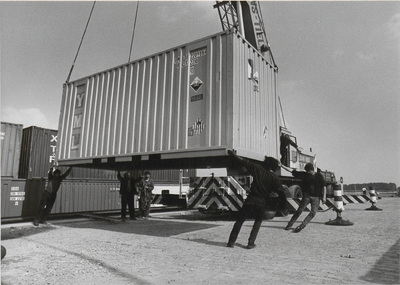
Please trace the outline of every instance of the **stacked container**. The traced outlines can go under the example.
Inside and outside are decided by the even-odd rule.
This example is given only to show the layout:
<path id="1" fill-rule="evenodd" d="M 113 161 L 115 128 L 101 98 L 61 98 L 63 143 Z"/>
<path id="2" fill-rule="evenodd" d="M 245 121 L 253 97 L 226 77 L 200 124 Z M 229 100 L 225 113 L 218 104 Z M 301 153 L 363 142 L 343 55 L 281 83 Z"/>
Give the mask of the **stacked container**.
<path id="1" fill-rule="evenodd" d="M 19 167 L 19 178 L 25 178 L 29 179 L 34 178 L 47 178 L 50 167 L 54 165 L 58 135 L 59 131 L 32 126 L 27 128 L 23 129 L 22 144 L 21 155 Z M 76 166 L 72 171 L 68 177 L 68 179 L 92 179 L 117 180 L 115 171 L 81 168 Z M 68 168 L 66 167 L 60 167 L 61 172 L 65 172 Z"/>
<path id="2" fill-rule="evenodd" d="M 23 125 L 4 122 L 1 122 L 1 176 L 3 177 L 18 178 L 18 170 L 20 158 L 21 146 L 21 142 L 23 130 Z"/>

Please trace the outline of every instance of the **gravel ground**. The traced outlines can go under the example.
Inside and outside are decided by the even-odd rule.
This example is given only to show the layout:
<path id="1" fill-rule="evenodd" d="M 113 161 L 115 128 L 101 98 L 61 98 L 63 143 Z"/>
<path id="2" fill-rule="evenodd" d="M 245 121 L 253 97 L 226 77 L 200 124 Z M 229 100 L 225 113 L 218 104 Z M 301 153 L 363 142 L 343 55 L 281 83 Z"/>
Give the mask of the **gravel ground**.
<path id="1" fill-rule="evenodd" d="M 326 222 L 337 217 L 334 211 L 320 212 L 302 232 L 294 233 L 283 230 L 291 216 L 279 217 L 272 220 L 264 221 L 256 241 L 257 247 L 250 250 L 245 248 L 253 221 L 245 221 L 235 248 L 226 248 L 226 242 L 234 222 L 232 218 L 225 216 L 206 216 L 194 211 L 154 213 L 148 221 L 143 220 L 111 223 L 106 221 L 85 219 L 55 220 L 46 225 L 35 227 L 29 223 L 8 224 L 2 225 L 2 244 L 8 250 L 1 266 L 1 284 L 97 284 L 277 284 L 400 284 L 399 270 L 400 234 L 399 228 L 400 198 L 382 198 L 376 205 L 384 211 L 365 211 L 371 204 L 348 204 L 342 216 L 355 224 L 351 226 L 327 226 Z M 306 212 L 299 219 L 304 219 Z"/>

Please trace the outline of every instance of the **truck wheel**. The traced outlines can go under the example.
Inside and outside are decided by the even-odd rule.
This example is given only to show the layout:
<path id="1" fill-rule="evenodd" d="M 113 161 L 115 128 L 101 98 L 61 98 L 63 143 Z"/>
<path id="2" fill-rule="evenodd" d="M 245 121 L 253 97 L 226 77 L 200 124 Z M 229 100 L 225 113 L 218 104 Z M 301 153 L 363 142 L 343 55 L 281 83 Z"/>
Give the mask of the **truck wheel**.
<path id="1" fill-rule="evenodd" d="M 286 185 L 282 185 L 285 192 L 286 193 L 286 197 L 289 198 L 290 198 L 290 191 L 288 186 Z"/>
<path id="2" fill-rule="evenodd" d="M 302 198 L 302 192 L 300 186 L 297 185 L 293 185 L 289 187 L 289 190 L 290 196 L 287 197 L 289 198 Z"/>
<path id="3" fill-rule="evenodd" d="M 283 210 L 285 211 L 278 211 L 278 216 L 282 216 L 284 217 L 288 215 L 289 213 L 289 211 L 287 210 Z M 284 190 L 285 190 L 286 196 L 288 198 L 290 194 L 290 191 L 288 186 L 284 185 L 282 185 Z"/>
<path id="4" fill-rule="evenodd" d="M 328 197 L 334 197 L 334 193 L 333 186 L 331 185 L 329 185 L 325 188 L 327 188 L 326 195 Z"/>
<path id="5" fill-rule="evenodd" d="M 1 260 L 5 257 L 6 253 L 6 248 L 3 246 L 1 246 Z"/>

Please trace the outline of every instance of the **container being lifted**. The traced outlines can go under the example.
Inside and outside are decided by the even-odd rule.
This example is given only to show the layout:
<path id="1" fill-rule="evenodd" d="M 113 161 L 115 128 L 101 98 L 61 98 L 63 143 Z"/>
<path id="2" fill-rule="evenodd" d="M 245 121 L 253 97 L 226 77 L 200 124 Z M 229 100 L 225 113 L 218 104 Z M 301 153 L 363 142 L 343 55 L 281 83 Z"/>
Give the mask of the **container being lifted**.
<path id="1" fill-rule="evenodd" d="M 219 167 L 227 167 L 232 162 L 227 154 L 227 149 L 235 149 L 238 155 L 256 160 L 263 160 L 265 155 L 279 157 L 279 124 L 278 101 L 276 93 L 276 68 L 258 51 L 237 32 L 232 29 L 220 33 L 71 82 L 64 84 L 59 125 L 58 153 L 57 158 L 59 165 L 109 169 L 173 169 Z"/>

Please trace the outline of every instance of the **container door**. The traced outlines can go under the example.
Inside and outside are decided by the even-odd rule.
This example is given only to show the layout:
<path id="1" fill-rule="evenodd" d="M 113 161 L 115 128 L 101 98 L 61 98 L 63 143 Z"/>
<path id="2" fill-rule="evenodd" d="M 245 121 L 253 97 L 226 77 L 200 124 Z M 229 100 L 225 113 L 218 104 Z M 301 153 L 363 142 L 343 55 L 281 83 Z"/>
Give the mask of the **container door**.
<path id="1" fill-rule="evenodd" d="M 207 120 L 211 108 L 209 106 L 210 102 L 209 93 L 210 84 L 209 79 L 210 72 L 209 61 L 209 41 L 203 41 L 203 42 L 193 45 L 187 47 L 188 52 L 186 56 L 182 61 L 182 67 L 186 67 L 189 68 L 188 83 L 188 94 L 189 98 L 188 102 L 189 106 L 188 123 L 188 148 L 195 148 L 208 146 L 207 139 L 207 131 L 210 127 Z"/>

